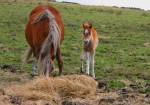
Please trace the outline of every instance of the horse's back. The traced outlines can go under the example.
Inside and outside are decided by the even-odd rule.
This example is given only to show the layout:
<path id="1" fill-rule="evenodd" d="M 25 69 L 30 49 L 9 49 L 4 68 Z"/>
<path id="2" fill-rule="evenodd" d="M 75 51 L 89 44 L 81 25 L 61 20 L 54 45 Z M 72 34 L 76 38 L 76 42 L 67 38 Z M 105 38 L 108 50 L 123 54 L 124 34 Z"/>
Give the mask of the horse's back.
<path id="1" fill-rule="evenodd" d="M 97 31 L 93 28 L 92 27 L 92 32 L 94 45 L 95 46 L 93 46 L 95 50 L 98 45 L 98 38 Z"/>
<path id="2" fill-rule="evenodd" d="M 60 13 L 53 7 L 51 6 L 45 6 L 42 5 L 38 6 L 34 9 L 31 11 L 30 16 L 34 15 L 32 14 L 37 14 L 44 11 L 44 10 L 48 9 L 55 17 L 57 23 L 60 28 L 61 32 L 61 37 L 64 38 L 64 25 L 62 20 L 61 17 Z M 47 22 L 47 24 L 48 24 L 48 23 Z"/>
<path id="3" fill-rule="evenodd" d="M 45 6 L 42 5 L 38 6 L 32 10 L 29 16 L 29 18 L 28 22 L 26 26 L 25 33 L 27 41 L 33 50 L 35 56 L 37 56 L 40 50 L 42 44 L 46 38 L 49 32 L 49 20 L 46 18 L 39 22 L 35 24 L 33 24 L 34 19 L 41 13 L 46 10 L 49 10 L 54 16 L 57 23 L 59 27 L 61 32 L 61 37 L 60 35 L 61 42 L 63 41 L 64 37 L 64 25 L 60 15 L 58 11 L 54 8 L 50 6 Z"/>

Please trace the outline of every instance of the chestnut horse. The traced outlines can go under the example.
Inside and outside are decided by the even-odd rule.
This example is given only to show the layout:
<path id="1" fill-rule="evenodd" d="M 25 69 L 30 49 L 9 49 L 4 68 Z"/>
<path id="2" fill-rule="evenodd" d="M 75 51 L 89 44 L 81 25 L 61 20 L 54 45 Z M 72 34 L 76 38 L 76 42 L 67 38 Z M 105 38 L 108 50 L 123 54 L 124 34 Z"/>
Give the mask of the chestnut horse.
<path id="1" fill-rule="evenodd" d="M 26 39 L 30 47 L 28 50 L 25 60 L 25 62 L 29 59 L 32 54 L 36 59 L 38 62 L 37 68 L 40 75 L 45 75 L 47 78 L 53 69 L 53 61 L 56 56 L 56 60 L 57 58 L 59 69 L 59 74 L 61 74 L 63 69 L 63 63 L 61 54 L 60 45 L 62 42 L 64 38 L 64 25 L 59 12 L 54 8 L 51 6 L 45 6 L 42 5 L 38 6 L 32 10 L 29 16 L 29 19 L 26 26 L 25 33 Z M 35 72 L 34 70 L 33 68 L 33 72 Z"/>
<path id="2" fill-rule="evenodd" d="M 92 74 L 91 74 L 93 78 L 95 78 L 94 67 L 94 58 L 97 46 L 98 46 L 98 36 L 96 30 L 92 27 L 92 23 L 88 22 L 84 22 L 86 23 L 83 23 L 83 33 L 82 37 L 83 41 L 83 51 L 81 57 L 81 72 L 84 72 L 83 68 L 84 64 L 83 66 L 83 60 L 86 60 L 86 74 L 90 75 L 90 70 L 92 70 Z"/>

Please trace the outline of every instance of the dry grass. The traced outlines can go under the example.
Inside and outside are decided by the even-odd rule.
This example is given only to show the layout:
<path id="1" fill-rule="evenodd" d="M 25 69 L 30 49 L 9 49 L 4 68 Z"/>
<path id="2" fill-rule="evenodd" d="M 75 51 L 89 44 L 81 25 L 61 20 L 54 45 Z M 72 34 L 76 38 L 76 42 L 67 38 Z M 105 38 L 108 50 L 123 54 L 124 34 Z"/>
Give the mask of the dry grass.
<path id="1" fill-rule="evenodd" d="M 90 77 L 83 75 L 70 75 L 66 76 L 57 77 L 43 78 L 39 78 L 39 77 L 25 84 L 21 85 L 14 85 L 4 89 L 4 91 L 0 89 L 0 105 L 120 105 L 118 104 L 125 105 L 149 105 L 150 101 L 149 95 L 136 93 L 132 91 L 128 88 L 114 91 L 110 92 L 106 91 L 102 91 L 100 92 L 96 91 L 97 87 L 97 82 L 93 79 Z"/>
<path id="2" fill-rule="evenodd" d="M 5 94 L 11 96 L 15 96 L 20 97 L 24 100 L 45 100 L 50 102 L 54 104 L 52 105 L 59 105 L 61 101 L 61 99 L 68 98 L 89 98 L 95 95 L 96 93 L 97 82 L 93 79 L 90 77 L 82 75 L 69 75 L 71 76 L 66 76 L 45 78 L 38 78 L 30 82 L 23 85 L 19 85 L 13 86 L 10 87 L 5 89 Z"/>

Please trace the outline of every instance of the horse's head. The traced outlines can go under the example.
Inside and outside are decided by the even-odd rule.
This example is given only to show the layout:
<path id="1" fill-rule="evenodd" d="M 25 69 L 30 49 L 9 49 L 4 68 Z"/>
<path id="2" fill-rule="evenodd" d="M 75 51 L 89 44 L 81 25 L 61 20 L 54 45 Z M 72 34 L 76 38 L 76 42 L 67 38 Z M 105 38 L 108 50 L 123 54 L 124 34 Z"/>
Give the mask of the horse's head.
<path id="1" fill-rule="evenodd" d="M 84 44 L 88 44 L 89 43 L 91 39 L 91 35 L 92 23 L 88 22 L 84 22 L 83 25 L 83 40 Z"/>

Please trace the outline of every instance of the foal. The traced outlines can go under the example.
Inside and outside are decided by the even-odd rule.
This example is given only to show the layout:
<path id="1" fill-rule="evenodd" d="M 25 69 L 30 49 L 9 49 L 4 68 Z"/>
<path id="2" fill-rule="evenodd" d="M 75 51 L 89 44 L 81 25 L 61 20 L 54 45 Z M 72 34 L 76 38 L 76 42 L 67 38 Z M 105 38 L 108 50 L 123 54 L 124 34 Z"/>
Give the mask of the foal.
<path id="1" fill-rule="evenodd" d="M 83 41 L 83 51 L 81 55 L 81 72 L 86 72 L 86 74 L 90 75 L 90 70 L 92 70 L 92 73 L 91 74 L 93 78 L 95 78 L 94 67 L 94 59 L 96 48 L 98 45 L 98 38 L 96 30 L 93 28 L 91 23 L 90 22 L 87 22 L 83 23 L 83 37 L 82 35 L 83 39 L 82 37 Z M 84 66 L 83 60 L 86 60 L 86 71 L 82 69 L 84 69 L 83 65 Z"/>

